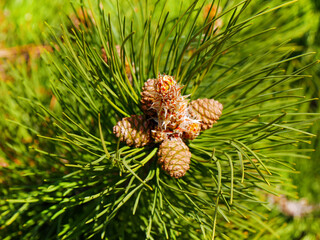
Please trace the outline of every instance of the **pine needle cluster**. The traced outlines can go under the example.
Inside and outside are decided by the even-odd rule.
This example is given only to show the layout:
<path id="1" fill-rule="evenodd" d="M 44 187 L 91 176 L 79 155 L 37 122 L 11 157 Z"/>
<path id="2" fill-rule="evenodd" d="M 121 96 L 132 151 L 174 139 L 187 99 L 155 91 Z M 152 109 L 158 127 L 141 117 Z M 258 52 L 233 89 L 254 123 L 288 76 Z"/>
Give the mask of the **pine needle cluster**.
<path id="1" fill-rule="evenodd" d="M 75 10 L 76 22 L 71 18 L 63 24 L 59 30 L 51 27 L 52 52 L 45 56 L 52 91 L 44 100 L 32 95 L 32 91 L 17 102 L 27 110 L 26 119 L 16 123 L 24 126 L 25 135 L 31 136 L 28 149 L 13 144 L 24 159 L 23 164 L 1 170 L 0 178 L 4 186 L 1 190 L 6 198 L 0 200 L 0 235 L 10 239 L 22 237 L 30 239 L 196 239 L 241 239 L 254 236 L 258 238 L 266 232 L 277 235 L 268 223 L 268 218 L 262 208 L 269 208 L 263 194 L 291 194 L 292 187 L 287 177 L 289 172 L 295 172 L 288 161 L 288 157 L 300 156 L 302 152 L 297 149 L 297 143 L 308 142 L 313 135 L 307 131 L 315 115 L 296 111 L 313 100 L 304 97 L 300 88 L 291 87 L 298 81 L 311 76 L 303 72 L 317 63 L 312 62 L 295 69 L 289 69 L 287 64 L 310 54 L 294 54 L 286 39 L 281 39 L 283 32 L 277 32 L 270 23 L 272 14 L 281 14 L 281 8 L 290 8 L 291 2 L 276 1 L 280 4 L 266 9 L 264 4 L 258 7 L 251 0 L 237 1 L 191 1 L 188 6 L 174 4 L 172 0 L 153 3 L 131 0 L 126 8 L 117 1 L 94 5 L 90 2 L 81 2 L 80 11 Z M 158 143 L 141 147 L 128 146 L 113 134 L 113 127 L 123 118 L 144 113 L 140 103 L 142 87 L 147 80 L 157 77 L 159 73 L 173 76 L 183 88 L 182 93 L 192 99 L 219 99 L 225 108 L 218 123 L 186 143 L 192 154 L 189 171 L 182 178 L 176 179 L 163 172 L 157 161 Z"/>

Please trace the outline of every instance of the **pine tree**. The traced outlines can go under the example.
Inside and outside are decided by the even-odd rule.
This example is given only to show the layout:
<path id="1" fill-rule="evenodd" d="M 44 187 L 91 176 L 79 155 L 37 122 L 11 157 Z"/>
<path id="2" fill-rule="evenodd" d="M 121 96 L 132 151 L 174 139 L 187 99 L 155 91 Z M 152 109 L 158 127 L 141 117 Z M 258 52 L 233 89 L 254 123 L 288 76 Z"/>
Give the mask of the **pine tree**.
<path id="1" fill-rule="evenodd" d="M 50 77 L 52 93 L 42 99 L 34 96 L 27 83 L 25 98 L 17 101 L 27 111 L 18 123 L 25 126 L 23 135 L 31 137 L 28 150 L 14 142 L 12 148 L 24 162 L 5 169 L 0 178 L 6 186 L 2 191 L 6 197 L 1 202 L 0 234 L 8 239 L 23 238 L 99 239 L 229 239 L 258 238 L 267 231 L 277 235 L 268 224 L 263 193 L 281 194 L 292 191 L 286 172 L 293 171 L 286 156 L 300 155 L 295 144 L 308 141 L 312 135 L 306 131 L 311 121 L 296 111 L 313 99 L 303 99 L 300 90 L 291 87 L 299 80 L 309 76 L 302 73 L 316 63 L 305 64 L 298 69 L 288 69 L 289 63 L 309 54 L 294 55 L 287 47 L 287 40 L 279 37 L 283 32 L 278 33 L 269 25 L 271 13 L 277 14 L 289 4 L 278 0 L 279 5 L 267 9 L 248 0 L 240 2 L 234 1 L 191 2 L 187 7 L 170 1 L 158 1 L 154 3 L 131 1 L 129 8 L 111 0 L 108 5 L 82 3 L 80 14 L 76 11 L 77 24 L 71 19 L 61 26 L 61 30 L 52 29 L 51 39 L 53 52 L 46 55 L 46 77 Z M 164 139 L 164 134 L 156 138 L 151 131 L 159 121 L 159 111 L 155 113 L 152 99 L 142 93 L 147 79 L 156 79 L 160 74 L 172 75 L 181 88 L 181 95 L 189 97 L 190 115 L 196 110 L 204 130 L 195 137 Z M 182 162 L 175 173 L 166 162 L 169 153 Z M 205 105 L 206 99 L 212 99 L 222 104 L 211 108 Z M 50 106 L 51 99 L 56 99 L 56 103 Z"/>

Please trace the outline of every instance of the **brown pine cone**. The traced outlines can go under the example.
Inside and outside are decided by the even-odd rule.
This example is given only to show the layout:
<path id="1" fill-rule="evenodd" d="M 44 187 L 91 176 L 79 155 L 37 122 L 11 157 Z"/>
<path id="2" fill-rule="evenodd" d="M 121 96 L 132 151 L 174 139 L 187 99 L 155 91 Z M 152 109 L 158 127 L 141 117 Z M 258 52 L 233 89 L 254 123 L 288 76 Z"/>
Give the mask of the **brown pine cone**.
<path id="1" fill-rule="evenodd" d="M 133 115 L 129 117 L 124 118 L 116 124 L 113 128 L 113 132 L 119 139 L 120 137 L 120 141 L 125 141 L 127 145 L 131 146 L 140 147 L 144 146 L 148 144 L 152 141 L 151 134 L 151 130 L 153 127 L 154 123 L 151 121 L 146 119 L 145 116 L 139 115 L 141 116 Z"/>
<path id="2" fill-rule="evenodd" d="M 192 118 L 201 120 L 201 129 L 204 130 L 211 128 L 217 121 L 220 117 L 222 113 L 223 106 L 220 102 L 216 101 L 213 99 L 196 99 L 198 100 L 191 101 L 189 104 L 189 114 L 190 114 Z"/>
<path id="3" fill-rule="evenodd" d="M 141 98 L 141 107 L 144 113 L 148 116 L 154 117 L 157 115 L 156 110 L 151 108 L 152 104 L 153 104 L 157 95 L 156 89 L 157 79 L 148 79 L 145 83 L 142 89 Z"/>
<path id="4" fill-rule="evenodd" d="M 186 172 L 189 168 L 191 153 L 189 149 L 185 143 L 180 139 L 182 138 L 174 138 L 170 139 L 167 139 L 160 145 L 158 153 L 158 163 L 162 165 L 162 169 L 168 173 L 171 177 L 179 178 L 185 175 Z"/>

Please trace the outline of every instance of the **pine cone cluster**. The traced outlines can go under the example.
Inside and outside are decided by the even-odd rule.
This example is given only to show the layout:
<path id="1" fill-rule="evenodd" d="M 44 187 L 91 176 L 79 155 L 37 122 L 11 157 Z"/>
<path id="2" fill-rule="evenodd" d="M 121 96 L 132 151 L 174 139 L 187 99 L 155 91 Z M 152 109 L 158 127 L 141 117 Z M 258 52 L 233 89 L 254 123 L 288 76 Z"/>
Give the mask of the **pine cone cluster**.
<path id="1" fill-rule="evenodd" d="M 150 79 L 146 81 L 143 87 L 141 95 L 141 108 L 145 115 L 135 116 L 124 118 L 116 124 L 113 129 L 114 134 L 129 146 L 141 147 L 151 143 L 161 143 L 158 152 L 158 162 L 162 167 L 163 170 L 173 177 L 178 178 L 184 176 L 189 167 L 191 157 L 191 153 L 183 140 L 193 140 L 199 135 L 201 130 L 205 130 L 210 128 L 215 124 L 222 114 L 223 105 L 213 99 L 197 99 L 189 103 L 187 97 L 181 95 L 182 86 L 177 83 L 172 76 L 164 75 L 159 75 L 157 79 Z"/>

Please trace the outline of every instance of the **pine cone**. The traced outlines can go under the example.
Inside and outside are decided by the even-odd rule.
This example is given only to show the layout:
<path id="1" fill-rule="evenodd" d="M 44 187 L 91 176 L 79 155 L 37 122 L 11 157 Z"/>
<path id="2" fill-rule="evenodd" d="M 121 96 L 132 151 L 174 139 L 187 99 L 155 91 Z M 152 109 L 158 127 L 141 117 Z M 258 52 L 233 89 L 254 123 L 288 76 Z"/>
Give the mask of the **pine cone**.
<path id="1" fill-rule="evenodd" d="M 200 119 L 201 121 L 201 129 L 204 130 L 211 128 L 217 121 L 220 117 L 222 113 L 223 105 L 217 101 L 213 99 L 196 99 L 198 100 L 191 101 L 189 105 L 189 114 L 195 119 Z"/>
<path id="2" fill-rule="evenodd" d="M 143 116 L 131 115 L 133 116 L 124 118 L 116 124 L 117 125 L 113 127 L 113 132 L 119 139 L 120 137 L 120 141 L 125 141 L 127 145 L 131 146 L 140 147 L 144 146 L 151 142 L 152 138 L 151 137 L 151 130 L 153 127 L 153 122 L 148 120 Z"/>
<path id="3" fill-rule="evenodd" d="M 181 96 L 173 100 L 165 102 L 161 104 L 161 109 L 157 112 L 158 118 L 158 125 L 163 129 L 167 130 L 171 130 L 171 131 L 175 129 L 183 122 L 186 117 L 188 113 L 188 100 Z"/>
<path id="4" fill-rule="evenodd" d="M 182 125 L 184 126 L 179 126 L 179 128 L 182 128 L 183 132 L 183 138 L 186 139 L 192 140 L 196 138 L 200 133 L 201 129 L 201 124 L 197 122 L 193 121 L 188 121 L 186 120 Z"/>
<path id="5" fill-rule="evenodd" d="M 157 79 L 148 79 L 143 86 L 141 96 L 142 96 L 141 101 L 141 107 L 143 111 L 147 116 L 151 116 L 154 117 L 157 115 L 156 110 L 151 108 L 152 104 L 153 104 L 158 93 L 157 94 L 156 89 Z"/>
<path id="6" fill-rule="evenodd" d="M 167 132 L 166 132 L 162 130 L 157 126 L 154 130 L 151 130 L 151 135 L 153 139 L 154 139 L 156 143 L 159 143 L 167 139 L 168 139 L 168 135 Z"/>
<path id="7" fill-rule="evenodd" d="M 173 139 L 168 139 L 166 140 L 160 145 L 158 153 L 158 163 L 162 165 L 162 169 L 168 173 L 172 177 L 179 178 L 185 175 L 186 171 L 189 169 L 189 165 L 191 156 L 191 152 L 190 152 L 188 147 L 187 146 L 181 139 L 182 138 L 171 138 Z"/>
<path id="8" fill-rule="evenodd" d="M 176 95 L 180 95 L 180 87 L 177 83 L 172 76 L 167 75 L 163 75 L 159 74 L 157 84 L 157 88 L 156 88 L 159 93 L 164 99 L 169 100 L 169 99 L 172 100 Z"/>

